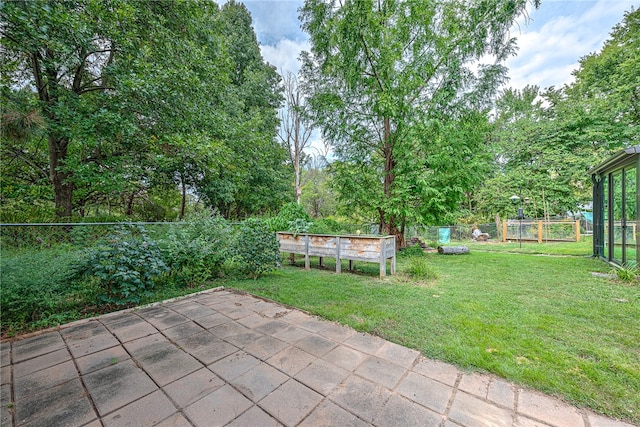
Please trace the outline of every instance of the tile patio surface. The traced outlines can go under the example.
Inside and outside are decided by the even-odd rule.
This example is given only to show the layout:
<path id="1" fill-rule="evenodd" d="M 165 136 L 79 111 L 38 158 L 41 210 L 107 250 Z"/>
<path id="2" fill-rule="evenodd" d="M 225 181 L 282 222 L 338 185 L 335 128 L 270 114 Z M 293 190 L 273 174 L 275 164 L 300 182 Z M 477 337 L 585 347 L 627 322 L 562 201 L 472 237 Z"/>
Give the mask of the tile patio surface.
<path id="1" fill-rule="evenodd" d="M 565 426 L 596 427 L 631 426 L 568 405 L 559 400 L 515 386 L 494 376 L 464 373 L 453 366 L 423 358 L 418 352 L 262 299 L 225 290 L 216 290 L 142 309 L 116 313 L 66 325 L 59 329 L 1 343 L 1 426 L 23 426 L 289 426 Z"/>

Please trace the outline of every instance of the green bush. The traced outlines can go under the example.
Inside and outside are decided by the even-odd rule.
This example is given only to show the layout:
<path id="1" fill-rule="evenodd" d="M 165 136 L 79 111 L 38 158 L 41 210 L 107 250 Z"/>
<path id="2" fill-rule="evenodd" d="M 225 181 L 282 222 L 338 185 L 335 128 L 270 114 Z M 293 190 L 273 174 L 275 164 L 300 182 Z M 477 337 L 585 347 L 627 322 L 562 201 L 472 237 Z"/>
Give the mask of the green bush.
<path id="1" fill-rule="evenodd" d="M 75 271 L 78 276 L 92 276 L 97 277 L 101 292 L 98 298 L 98 302 L 124 306 L 139 303 L 143 296 L 148 296 L 154 284 L 153 278 L 168 271 L 163 259 L 162 254 L 156 242 L 149 238 L 143 226 L 128 226 L 126 227 L 117 227 L 113 233 L 103 240 L 99 242 L 95 248 L 90 250 L 84 260 L 75 266 Z"/>
<path id="2" fill-rule="evenodd" d="M 255 279 L 265 273 L 273 270 L 281 265 L 281 260 L 278 242 L 274 232 L 270 230 L 265 221 L 258 219 L 246 219 L 236 231 L 232 250 L 233 258 L 232 262 L 238 271 Z"/>
<path id="3" fill-rule="evenodd" d="M 270 230 L 275 232 L 280 231 L 294 231 L 290 229 L 291 223 L 299 220 L 303 220 L 307 222 L 311 222 L 311 218 L 301 205 L 293 202 L 284 205 L 276 216 L 266 220 L 266 224 Z"/>
<path id="4" fill-rule="evenodd" d="M 173 226 L 167 235 L 163 250 L 167 263 L 171 269 L 171 275 L 180 285 L 194 286 L 202 284 L 221 275 L 224 262 L 229 256 L 228 240 L 231 235 L 231 230 L 227 221 L 220 216 L 206 211 L 191 214 L 185 219 L 185 223 Z"/>
<path id="5" fill-rule="evenodd" d="M 429 264 L 427 258 L 421 256 L 413 257 L 409 258 L 408 262 L 407 273 L 416 278 L 429 280 L 438 278 L 438 274 Z"/>

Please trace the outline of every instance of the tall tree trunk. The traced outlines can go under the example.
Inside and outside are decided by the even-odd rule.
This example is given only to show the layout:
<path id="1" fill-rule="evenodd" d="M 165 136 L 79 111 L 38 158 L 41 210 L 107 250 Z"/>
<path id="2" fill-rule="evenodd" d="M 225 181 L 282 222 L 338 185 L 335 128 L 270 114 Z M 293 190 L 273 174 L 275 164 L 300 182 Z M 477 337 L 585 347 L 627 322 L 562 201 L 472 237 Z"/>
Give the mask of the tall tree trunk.
<path id="1" fill-rule="evenodd" d="M 391 199 L 393 186 L 395 178 L 395 172 L 396 162 L 393 151 L 394 143 L 392 139 L 390 118 L 384 117 L 384 149 L 383 151 L 385 159 L 384 176 L 384 195 L 387 200 Z M 398 226 L 396 218 L 383 211 L 381 216 L 383 229 L 387 234 L 396 236 L 396 247 L 401 248 L 405 246 L 404 232 Z"/>
<path id="2" fill-rule="evenodd" d="M 186 186 L 183 173 L 180 175 L 181 185 L 181 190 L 182 194 L 181 201 L 181 207 L 180 212 L 179 219 L 183 219 L 185 215 L 186 205 Z"/>
<path id="3" fill-rule="evenodd" d="M 53 186 L 54 192 L 55 213 L 57 217 L 68 217 L 72 216 L 73 206 L 73 193 L 74 187 L 72 183 L 67 179 L 71 177 L 71 174 L 62 170 L 67 153 L 68 140 L 57 138 L 50 134 L 48 138 L 49 160 L 49 179 Z"/>
<path id="4" fill-rule="evenodd" d="M 133 192 L 127 197 L 127 201 L 125 211 L 125 215 L 130 216 L 133 214 L 133 203 L 136 195 L 135 191 L 131 191 Z"/>

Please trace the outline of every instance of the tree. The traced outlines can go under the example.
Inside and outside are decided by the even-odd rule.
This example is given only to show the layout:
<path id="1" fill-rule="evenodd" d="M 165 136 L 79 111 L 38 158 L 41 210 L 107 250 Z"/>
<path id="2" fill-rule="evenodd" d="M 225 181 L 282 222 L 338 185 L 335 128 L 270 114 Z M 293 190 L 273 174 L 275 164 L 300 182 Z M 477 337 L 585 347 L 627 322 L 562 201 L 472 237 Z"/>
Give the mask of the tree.
<path id="1" fill-rule="evenodd" d="M 500 64 L 515 50 L 514 40 L 507 37 L 509 29 L 517 17 L 524 12 L 527 1 L 455 1 L 409 2 L 392 0 L 336 1 L 307 0 L 301 10 L 302 27 L 310 34 L 311 53 L 303 53 L 303 73 L 310 96 L 308 104 L 315 122 L 331 142 L 344 167 L 335 169 L 354 175 L 362 171 L 369 183 L 380 182 L 375 188 L 360 186 L 352 193 L 354 203 L 376 211 L 382 231 L 396 235 L 399 246 L 404 245 L 402 226 L 412 220 L 427 221 L 445 217 L 457 205 L 467 189 L 479 179 L 476 153 L 482 151 L 484 135 L 466 124 L 478 121 L 477 111 L 486 111 L 497 88 L 504 78 L 506 69 Z M 465 128 L 462 138 L 451 138 L 457 125 Z M 487 55 L 494 56 L 493 64 L 479 64 L 479 59 Z M 351 197 L 342 191 L 341 197 Z"/>
<path id="2" fill-rule="evenodd" d="M 588 55 L 580 60 L 580 67 L 574 71 L 575 82 L 558 89 L 553 87 L 542 90 L 534 86 L 527 86 L 522 90 L 508 89 L 503 92 L 497 102 L 490 149 L 494 154 L 494 173 L 474 193 L 475 212 L 486 217 L 496 214 L 515 213 L 507 198 L 522 191 L 522 196 L 530 199 L 527 216 L 563 215 L 568 211 L 576 212 L 580 205 L 591 201 L 591 183 L 587 170 L 622 147 L 637 144 L 640 139 L 639 125 L 640 121 L 640 67 L 637 60 L 637 53 L 640 49 L 640 14 L 633 10 L 626 14 L 622 22 L 615 26 L 602 51 Z"/>
<path id="3" fill-rule="evenodd" d="M 298 77 L 294 74 L 290 72 L 284 76 L 283 82 L 285 99 L 285 107 L 281 110 L 280 115 L 281 122 L 278 136 L 288 150 L 289 154 L 289 158 L 294 170 L 294 181 L 296 202 L 300 205 L 302 192 L 301 177 L 301 163 L 305 154 L 304 150 L 309 147 L 313 128 L 304 124 L 303 120 L 305 105 L 305 99 L 299 84 Z"/>
<path id="4" fill-rule="evenodd" d="M 197 102 L 183 95 L 190 92 L 199 93 L 194 86 L 203 80 L 192 79 L 201 70 L 209 74 L 225 62 L 219 53 L 213 63 L 205 53 L 215 45 L 210 44 L 204 48 L 194 43 L 195 34 L 206 29 L 206 21 L 218 8 L 203 2 L 140 2 L 121 0 L 97 2 L 86 0 L 3 1 L 1 11 L 3 56 L 7 59 L 3 68 L 4 93 L 16 87 L 34 89 L 37 93 L 39 111 L 46 123 L 45 130 L 48 146 L 48 172 L 53 191 L 57 216 L 71 216 L 74 206 L 74 190 L 87 183 L 78 172 L 81 167 L 92 172 L 90 182 L 100 182 L 101 178 L 113 176 L 113 169 L 126 170 L 121 161 L 117 168 L 113 158 L 127 159 L 122 153 L 143 152 L 150 133 L 176 125 L 178 116 L 184 122 L 194 124 L 189 119 L 202 110 L 193 108 Z M 129 160 L 140 160 L 140 156 L 129 156 Z"/>
<path id="5" fill-rule="evenodd" d="M 282 101 L 278 76 L 274 68 L 263 61 L 247 9 L 242 4 L 231 1 L 222 7 L 208 0 L 142 2 L 134 0 L 18 0 L 0 3 L 2 46 L 2 104 L 12 109 L 6 113 L 15 116 L 17 102 L 8 102 L 24 93 L 43 123 L 38 133 L 48 142 L 46 163 L 37 166 L 48 174 L 57 216 L 84 214 L 86 205 L 118 201 L 127 215 L 132 214 L 135 198 L 148 199 L 161 188 L 181 191 L 183 209 L 189 192 L 229 215 L 241 216 L 266 210 L 281 203 L 289 177 L 285 171 L 286 153 L 276 140 L 277 110 Z M 33 156 L 17 156 L 22 168 L 38 175 L 38 170 L 26 164 Z M 9 134 L 3 120 L 3 145 Z M 22 146 L 37 144 L 34 136 Z"/>
<path id="6" fill-rule="evenodd" d="M 277 129 L 279 124 L 277 112 L 282 103 L 280 78 L 274 67 L 263 61 L 256 36 L 251 26 L 251 15 L 244 5 L 233 0 L 226 3 L 221 10 L 222 21 L 220 28 L 230 55 L 232 85 L 225 95 L 226 108 L 229 112 L 231 123 L 223 123 L 220 127 L 230 150 L 229 162 L 221 167 L 209 169 L 202 183 L 201 192 L 212 206 L 228 217 L 242 218 L 252 214 L 264 213 L 274 209 L 290 199 L 288 192 L 291 175 L 285 167 L 287 152 L 277 141 Z"/>

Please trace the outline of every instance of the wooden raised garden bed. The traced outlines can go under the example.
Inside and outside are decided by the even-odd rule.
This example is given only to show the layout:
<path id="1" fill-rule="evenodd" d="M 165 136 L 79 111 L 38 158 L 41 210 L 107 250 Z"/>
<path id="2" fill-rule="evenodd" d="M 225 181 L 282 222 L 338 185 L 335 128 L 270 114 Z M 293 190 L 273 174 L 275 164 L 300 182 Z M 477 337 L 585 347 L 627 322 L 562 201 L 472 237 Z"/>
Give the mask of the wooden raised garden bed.
<path id="1" fill-rule="evenodd" d="M 310 256 L 318 256 L 321 267 L 324 257 L 336 258 L 336 272 L 341 273 L 341 260 L 349 260 L 349 266 L 351 270 L 353 261 L 377 262 L 380 267 L 380 277 L 385 277 L 387 260 L 391 260 L 391 274 L 395 274 L 396 266 L 395 236 L 389 236 L 330 235 L 309 234 L 303 233 L 296 234 L 289 232 L 278 232 L 277 237 L 280 244 L 280 251 L 289 253 L 305 255 L 305 269 L 310 269 Z"/>

